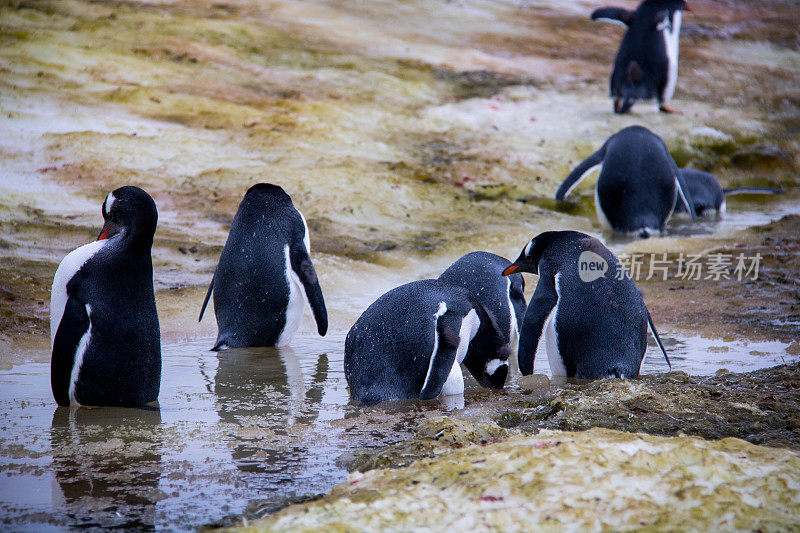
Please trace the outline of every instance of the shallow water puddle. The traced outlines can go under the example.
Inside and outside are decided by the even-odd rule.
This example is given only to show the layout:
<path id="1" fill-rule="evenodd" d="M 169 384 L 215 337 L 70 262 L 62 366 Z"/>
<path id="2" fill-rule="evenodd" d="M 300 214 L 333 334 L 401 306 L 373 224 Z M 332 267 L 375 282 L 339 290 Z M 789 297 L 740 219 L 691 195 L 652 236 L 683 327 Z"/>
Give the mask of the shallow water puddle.
<path id="1" fill-rule="evenodd" d="M 391 444 L 409 435 L 418 418 L 445 411 L 447 403 L 402 403 L 363 409 L 349 405 L 343 366 L 343 331 L 326 338 L 299 338 L 291 349 L 230 350 L 219 354 L 208 351 L 211 339 L 163 346 L 164 366 L 159 410 L 56 408 L 50 395 L 49 364 L 33 363 L 18 365 L 0 375 L 0 512 L 3 524 L 22 528 L 73 525 L 77 526 L 185 530 L 211 523 L 226 523 L 244 514 L 254 518 L 292 501 L 324 492 L 344 479 L 347 471 L 337 464 L 337 458 L 358 448 Z M 742 371 L 771 366 L 797 357 L 786 355 L 786 345 L 776 342 L 743 342 L 663 335 L 674 369 L 694 374 L 711 374 L 721 368 Z M 465 417 L 489 419 L 497 403 L 470 378 L 467 382 Z M 643 373 L 664 372 L 667 367 L 657 347 L 649 346 Z M 535 372 L 550 375 L 546 356 L 536 356 Z M 510 380 L 506 395 L 521 395 L 518 376 Z"/>

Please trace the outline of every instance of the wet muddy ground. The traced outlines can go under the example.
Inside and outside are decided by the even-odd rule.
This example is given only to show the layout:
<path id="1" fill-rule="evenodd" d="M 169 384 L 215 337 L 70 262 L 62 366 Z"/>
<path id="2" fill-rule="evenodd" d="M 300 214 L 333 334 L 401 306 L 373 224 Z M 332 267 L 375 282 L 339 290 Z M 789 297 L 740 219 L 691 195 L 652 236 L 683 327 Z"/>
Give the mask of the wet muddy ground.
<path id="1" fill-rule="evenodd" d="M 723 401 L 755 408 L 750 429 L 745 407 L 720 416 L 742 417 L 739 431 L 718 433 L 795 449 L 796 378 L 781 373 L 773 410 L 767 393 L 739 399 L 737 375 L 709 377 L 722 367 L 736 373 L 796 361 L 800 353 L 800 227 L 800 44 L 795 3 L 695 0 L 683 24 L 679 81 L 674 104 L 684 115 L 660 115 L 652 103 L 638 103 L 630 116 L 613 116 L 606 92 L 610 65 L 622 29 L 587 19 L 599 2 L 243 2 L 135 2 L 13 1 L 0 4 L 0 421 L 0 515 L 5 525 L 120 525 L 181 529 L 251 517 L 327 490 L 347 475 L 340 454 L 397 442 L 413 434 L 419 419 L 442 413 L 448 405 L 402 405 L 363 410 L 349 405 L 341 368 L 342 338 L 362 310 L 382 292 L 405 281 L 434 276 L 462 254 L 479 248 L 511 257 L 538 231 L 569 228 L 600 235 L 619 254 L 668 254 L 669 276 L 637 282 L 668 344 L 677 373 L 643 379 L 646 402 L 585 411 L 572 427 L 564 417 L 581 397 L 602 407 L 620 385 L 538 386 L 535 400 L 516 380 L 500 396 L 472 388 L 455 418 L 531 430 L 541 427 L 580 429 L 592 425 L 670 435 L 679 430 L 665 412 L 674 390 L 697 389 L 691 400 L 710 401 L 713 386 Z M 49 289 L 57 264 L 68 251 L 95 238 L 101 227 L 100 204 L 108 191 L 133 182 L 154 196 L 160 212 L 153 253 L 165 361 L 160 412 L 56 409 L 49 392 Z M 238 202 L 246 189 L 258 180 L 282 184 L 309 221 L 313 256 L 331 314 L 330 336 L 320 340 L 306 321 L 291 354 L 211 354 L 215 325 L 210 315 L 198 325 L 196 316 Z M 664 138 L 678 163 L 715 172 L 724 186 L 765 185 L 787 189 L 780 197 L 730 197 L 727 218 L 693 223 L 675 217 L 665 237 L 631 242 L 601 232 L 594 213 L 590 179 L 564 204 L 551 199 L 562 178 L 610 134 L 630 124 L 644 124 Z M 679 254 L 762 254 L 758 279 L 692 282 L 673 276 Z M 693 434 L 712 439 L 715 418 L 683 418 Z M 613 413 L 642 415 L 643 427 L 598 423 Z M 527 414 L 559 401 L 566 407 L 543 420 Z M 651 374 L 667 370 L 651 349 L 644 371 Z M 549 374 L 545 358 L 537 358 L 536 373 Z"/>

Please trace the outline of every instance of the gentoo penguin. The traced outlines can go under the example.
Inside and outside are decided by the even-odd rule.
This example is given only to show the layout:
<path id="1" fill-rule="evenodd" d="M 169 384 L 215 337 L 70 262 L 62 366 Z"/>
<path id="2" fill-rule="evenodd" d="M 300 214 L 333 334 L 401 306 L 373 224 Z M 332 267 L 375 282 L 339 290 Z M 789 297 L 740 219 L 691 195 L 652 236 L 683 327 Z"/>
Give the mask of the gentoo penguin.
<path id="1" fill-rule="evenodd" d="M 310 255 L 309 232 L 303 215 L 295 208 L 289 195 L 279 186 L 262 183 L 253 186 L 247 191 L 239 206 L 200 312 L 200 321 L 213 291 L 218 336 L 213 350 L 235 347 L 267 347 L 288 345 L 299 326 L 305 301 L 310 304 L 320 335 L 326 335 L 328 323 L 325 302 Z"/>
<path id="2" fill-rule="evenodd" d="M 532 374 L 535 354 L 540 343 L 544 341 L 552 375 L 589 379 L 609 377 L 631 378 L 638 377 L 647 346 L 647 330 L 649 326 L 669 365 L 669 360 L 640 293 L 635 284 L 614 255 L 597 239 L 577 231 L 548 231 L 540 234 L 531 240 L 514 263 L 504 271 L 503 276 L 519 272 L 538 273 L 539 280 L 524 317 L 518 353 L 520 370 L 524 376 Z"/>
<path id="3" fill-rule="evenodd" d="M 679 171 L 693 199 L 696 216 L 702 216 L 709 211 L 714 211 L 717 216 L 724 216 L 726 209 L 725 196 L 739 194 L 782 194 L 783 190 L 779 188 L 767 187 L 744 187 L 722 188 L 714 175 L 707 172 L 689 168 L 680 168 Z M 676 201 L 675 212 L 686 212 L 686 208 L 681 201 Z"/>
<path id="4" fill-rule="evenodd" d="M 450 266 L 437 279 L 444 283 L 463 287 L 468 289 L 494 318 L 510 354 L 510 360 L 514 363 L 522 321 L 526 308 L 524 293 L 524 280 L 521 274 L 511 275 L 505 278 L 500 276 L 503 270 L 511 265 L 510 261 L 498 255 L 482 251 L 476 251 L 464 255 Z"/>
<path id="5" fill-rule="evenodd" d="M 617 7 L 606 7 L 595 10 L 590 17 L 594 20 L 607 19 L 623 23 L 628 28 L 617 53 L 610 81 L 610 92 L 614 102 L 614 112 L 620 114 L 628 112 L 636 100 L 657 98 L 660 111 L 670 113 L 679 113 L 668 105 L 674 93 L 677 81 L 679 38 L 682 16 L 682 10 L 691 11 L 683 0 L 645 0 L 633 11 Z"/>
<path id="6" fill-rule="evenodd" d="M 352 399 L 360 403 L 369 404 L 392 399 L 427 399 L 463 393 L 464 387 L 461 362 L 482 386 L 498 389 L 503 388 L 508 371 L 508 353 L 500 331 L 484 308 L 467 289 L 429 279 L 409 283 L 390 290 L 369 306 L 349 331 L 345 341 L 344 368 Z"/>
<path id="7" fill-rule="evenodd" d="M 640 126 L 632 126 L 623 129 L 610 137 L 599 150 L 578 165 L 567 177 L 558 189 L 555 196 L 556 200 L 562 201 L 586 175 L 597 167 L 601 168 L 595 191 L 595 207 L 601 224 L 619 233 L 636 234 L 644 239 L 657 232 L 663 232 L 667 221 L 672 213 L 677 197 L 688 206 L 693 204 L 692 196 L 666 146 L 659 136 Z M 696 218 L 692 209 L 692 220 Z"/>
<path id="8" fill-rule="evenodd" d="M 160 330 L 154 295 L 151 249 L 158 216 L 155 202 L 146 192 L 136 186 L 125 186 L 117 189 L 107 196 L 101 207 L 105 224 L 97 240 L 74 250 L 63 259 L 55 273 L 51 294 L 51 338 L 52 344 L 51 383 L 54 396 L 59 405 L 120 406 L 142 406 L 158 399 L 161 371 Z"/>

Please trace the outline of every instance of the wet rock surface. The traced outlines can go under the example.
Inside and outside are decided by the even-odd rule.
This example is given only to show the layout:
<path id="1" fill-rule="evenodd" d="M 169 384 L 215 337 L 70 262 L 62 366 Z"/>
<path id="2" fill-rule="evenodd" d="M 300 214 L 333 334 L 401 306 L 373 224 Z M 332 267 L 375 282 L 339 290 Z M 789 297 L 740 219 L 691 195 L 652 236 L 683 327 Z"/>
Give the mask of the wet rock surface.
<path id="1" fill-rule="evenodd" d="M 667 438 L 602 429 L 580 432 L 543 431 L 537 436 L 514 436 L 502 442 L 453 450 L 399 469 L 385 469 L 351 474 L 348 480 L 317 501 L 290 507 L 241 531 L 320 531 L 449 529 L 523 531 L 538 529 L 623 530 L 627 529 L 668 530 L 780 530 L 800 524 L 799 483 L 800 457 L 792 451 L 756 446 L 737 439 L 709 441 L 687 436 Z M 437 421 L 443 429 L 453 425 L 450 419 Z"/>
<path id="2" fill-rule="evenodd" d="M 723 370 L 713 377 L 694 377 L 681 372 L 643 376 L 632 380 L 609 379 L 541 388 L 508 398 L 488 413 L 496 425 L 468 419 L 448 419 L 445 424 L 440 421 L 422 421 L 414 439 L 376 451 L 357 454 L 345 462 L 349 470 L 364 471 L 376 468 L 405 466 L 420 458 L 428 458 L 469 445 L 485 445 L 502 440 L 516 433 L 535 434 L 542 430 L 582 431 L 600 427 L 620 431 L 667 436 L 689 435 L 711 440 L 734 437 L 760 445 L 800 450 L 800 364 L 796 363 L 748 373 L 734 374 Z"/>

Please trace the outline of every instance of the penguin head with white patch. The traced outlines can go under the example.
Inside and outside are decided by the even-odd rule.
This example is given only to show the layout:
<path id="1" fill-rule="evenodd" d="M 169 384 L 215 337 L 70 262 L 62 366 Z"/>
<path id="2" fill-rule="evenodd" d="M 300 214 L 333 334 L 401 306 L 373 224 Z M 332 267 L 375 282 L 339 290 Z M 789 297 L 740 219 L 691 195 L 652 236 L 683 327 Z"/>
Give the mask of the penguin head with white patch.
<path id="1" fill-rule="evenodd" d="M 582 252 L 592 252 L 609 264 L 614 261 L 613 255 L 598 239 L 577 231 L 547 231 L 531 239 L 515 262 L 503 271 L 502 275 L 506 276 L 520 272 L 526 272 L 540 275 L 540 264 L 545 253 L 547 263 L 550 271 L 557 271 L 567 265 L 577 265 L 577 260 Z M 614 273 L 606 269 L 602 275 L 609 276 Z"/>
<path id="2" fill-rule="evenodd" d="M 152 245 L 153 238 L 157 223 L 158 215 L 155 203 L 148 193 L 136 186 L 125 186 L 115 190 L 107 196 L 102 206 L 102 212 L 105 222 L 104 226 L 97 240 L 111 239 L 116 237 L 129 243 L 134 246 L 145 246 L 148 250 Z"/>
<path id="3" fill-rule="evenodd" d="M 475 300 L 472 302 L 480 321 L 480 325 L 477 332 L 469 345 L 463 364 L 483 388 L 503 389 L 508 373 L 508 361 L 511 354 L 510 348 L 505 342 L 492 313 Z"/>
<path id="4" fill-rule="evenodd" d="M 515 273 L 527 272 L 539 275 L 539 263 L 543 254 L 555 241 L 560 239 L 565 232 L 555 231 L 544 232 L 533 238 L 529 242 L 522 251 L 516 261 L 502 272 L 502 276 L 508 276 Z M 568 232 L 572 234 L 578 232 Z"/>

